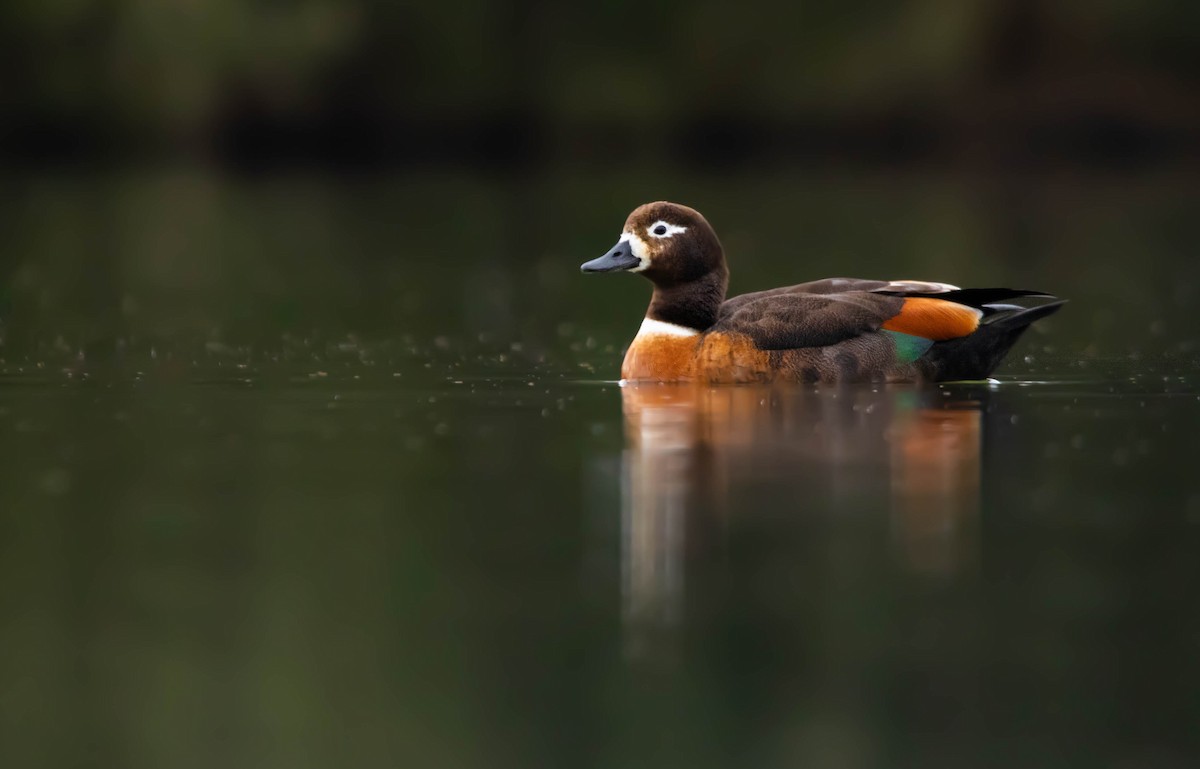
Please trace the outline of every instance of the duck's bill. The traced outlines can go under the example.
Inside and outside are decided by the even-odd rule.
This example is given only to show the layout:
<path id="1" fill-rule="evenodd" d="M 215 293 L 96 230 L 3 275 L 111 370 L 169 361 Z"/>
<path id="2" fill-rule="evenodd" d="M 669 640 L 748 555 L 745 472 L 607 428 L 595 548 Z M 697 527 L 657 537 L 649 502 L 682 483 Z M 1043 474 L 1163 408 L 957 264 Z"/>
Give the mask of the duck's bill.
<path id="1" fill-rule="evenodd" d="M 633 254 L 627 241 L 622 241 L 607 253 L 599 258 L 584 263 L 580 268 L 582 272 L 606 272 L 626 270 L 636 267 L 640 264 L 640 260 Z"/>

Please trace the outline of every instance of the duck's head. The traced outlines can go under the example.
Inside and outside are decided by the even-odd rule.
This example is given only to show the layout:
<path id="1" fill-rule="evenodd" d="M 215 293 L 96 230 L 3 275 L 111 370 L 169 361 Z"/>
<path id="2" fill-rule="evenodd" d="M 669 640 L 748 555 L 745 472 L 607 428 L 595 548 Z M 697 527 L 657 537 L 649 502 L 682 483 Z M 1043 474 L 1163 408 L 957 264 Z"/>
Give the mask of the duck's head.
<path id="1" fill-rule="evenodd" d="M 716 275 L 724 279 L 726 271 L 723 249 L 713 229 L 700 213 L 684 205 L 662 201 L 645 204 L 635 209 L 628 217 L 618 242 L 608 253 L 581 266 L 583 273 L 622 271 L 641 273 L 659 287 L 668 288 Z"/>

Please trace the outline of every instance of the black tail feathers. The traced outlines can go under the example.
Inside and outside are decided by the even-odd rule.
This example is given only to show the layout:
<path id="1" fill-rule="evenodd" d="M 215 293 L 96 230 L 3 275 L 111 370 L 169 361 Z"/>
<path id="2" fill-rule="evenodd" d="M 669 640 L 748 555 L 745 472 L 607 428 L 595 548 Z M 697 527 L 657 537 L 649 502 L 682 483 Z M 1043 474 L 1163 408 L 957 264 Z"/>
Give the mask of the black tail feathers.
<path id="1" fill-rule="evenodd" d="M 1067 301 L 1045 293 L 1007 289 L 965 289 L 938 295 L 937 298 L 947 299 L 978 308 L 984 312 L 979 328 L 968 336 L 936 343 L 925 356 L 934 378 L 940 381 L 982 379 L 990 375 L 1030 324 L 1059 310 Z"/>

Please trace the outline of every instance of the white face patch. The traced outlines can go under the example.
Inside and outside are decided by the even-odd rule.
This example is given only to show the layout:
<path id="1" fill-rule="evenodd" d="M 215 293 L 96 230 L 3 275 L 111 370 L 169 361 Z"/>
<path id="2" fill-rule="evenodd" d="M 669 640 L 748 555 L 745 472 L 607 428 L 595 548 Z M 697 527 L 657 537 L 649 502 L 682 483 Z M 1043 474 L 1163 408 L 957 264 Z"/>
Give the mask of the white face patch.
<path id="1" fill-rule="evenodd" d="M 662 239 L 671 238 L 676 234 L 684 232 L 687 228 L 669 223 L 663 220 L 659 220 L 652 224 L 647 228 L 647 232 L 650 237 Z"/>
<path id="2" fill-rule="evenodd" d="M 656 336 L 689 337 L 698 335 L 700 332 L 694 329 L 679 325 L 653 319 L 646 317 L 643 322 L 636 337 L 651 336 Z"/>
<path id="3" fill-rule="evenodd" d="M 645 241 L 635 234 L 628 232 L 623 232 L 617 242 L 628 242 L 629 244 L 631 253 L 639 260 L 639 265 L 628 270 L 628 272 L 640 272 L 646 269 L 650 266 L 650 260 L 649 249 Z"/>

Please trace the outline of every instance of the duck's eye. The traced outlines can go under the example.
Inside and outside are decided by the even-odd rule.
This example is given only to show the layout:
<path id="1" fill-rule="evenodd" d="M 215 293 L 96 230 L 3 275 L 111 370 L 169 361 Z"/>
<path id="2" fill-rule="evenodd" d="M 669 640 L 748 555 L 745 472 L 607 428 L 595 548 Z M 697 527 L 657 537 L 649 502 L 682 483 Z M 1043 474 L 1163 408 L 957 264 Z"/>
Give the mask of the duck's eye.
<path id="1" fill-rule="evenodd" d="M 678 233 L 684 232 L 687 228 L 660 220 L 650 225 L 647 229 L 649 235 L 656 238 L 669 238 Z"/>

